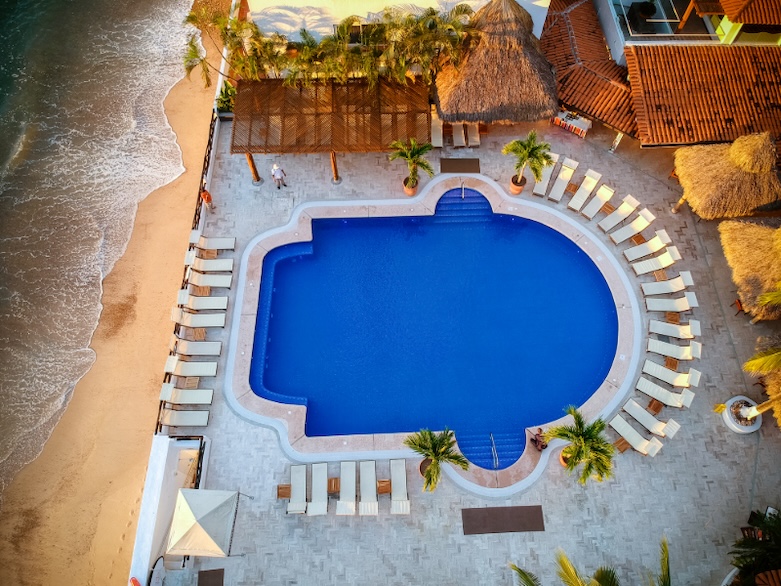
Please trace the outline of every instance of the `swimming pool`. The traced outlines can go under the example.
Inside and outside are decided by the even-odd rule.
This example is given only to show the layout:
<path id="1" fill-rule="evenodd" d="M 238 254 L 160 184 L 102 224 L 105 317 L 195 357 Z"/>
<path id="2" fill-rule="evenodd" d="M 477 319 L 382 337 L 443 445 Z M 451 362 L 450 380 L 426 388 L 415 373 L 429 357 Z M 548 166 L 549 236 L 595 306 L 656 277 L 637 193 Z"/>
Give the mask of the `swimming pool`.
<path id="1" fill-rule="evenodd" d="M 559 419 L 566 404 L 583 405 L 605 379 L 616 354 L 618 323 L 616 304 L 602 274 L 586 253 L 570 239 L 533 219 L 496 213 L 476 190 L 449 190 L 439 201 L 434 216 L 312 219 L 312 242 L 289 243 L 265 254 L 249 378 L 252 390 L 259 396 L 279 402 L 306 405 L 306 436 L 412 432 L 424 427 L 454 429 L 462 451 L 475 463 L 484 466 L 489 434 L 493 434 L 500 454 L 499 469 L 514 463 L 525 447 L 525 428 Z"/>

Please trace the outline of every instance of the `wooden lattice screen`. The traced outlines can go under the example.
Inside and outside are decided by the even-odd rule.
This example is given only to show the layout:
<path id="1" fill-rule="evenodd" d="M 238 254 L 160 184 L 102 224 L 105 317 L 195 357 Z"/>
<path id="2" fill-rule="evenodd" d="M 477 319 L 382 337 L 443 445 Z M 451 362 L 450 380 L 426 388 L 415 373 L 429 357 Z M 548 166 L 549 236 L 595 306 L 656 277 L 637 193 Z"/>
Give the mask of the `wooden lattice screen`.
<path id="1" fill-rule="evenodd" d="M 265 79 L 258 81 L 239 81 L 235 101 L 231 153 L 282 153 L 363 152 L 387 150 L 390 142 L 400 139 L 414 138 L 420 142 L 430 142 L 430 114 L 428 85 L 418 81 L 403 85 L 382 79 L 372 88 L 362 79 L 343 84 L 328 82 L 313 84 L 307 87 L 286 86 L 281 79 Z"/>

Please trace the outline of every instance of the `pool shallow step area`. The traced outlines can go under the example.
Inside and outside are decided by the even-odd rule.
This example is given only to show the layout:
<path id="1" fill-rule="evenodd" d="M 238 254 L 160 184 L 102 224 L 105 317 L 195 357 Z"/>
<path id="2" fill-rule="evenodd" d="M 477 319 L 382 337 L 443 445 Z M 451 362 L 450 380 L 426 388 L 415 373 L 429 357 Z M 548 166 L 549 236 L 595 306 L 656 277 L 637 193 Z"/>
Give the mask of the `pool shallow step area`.
<path id="1" fill-rule="evenodd" d="M 489 202 L 479 193 L 471 189 L 463 188 L 459 190 L 454 190 L 443 195 L 437 204 L 434 221 L 438 223 L 463 223 L 468 222 L 483 223 L 491 221 L 493 211 Z"/>
<path id="2" fill-rule="evenodd" d="M 471 464 L 489 470 L 500 470 L 506 468 L 516 462 L 520 457 L 526 445 L 526 433 L 522 431 L 517 433 L 495 433 L 489 434 L 485 433 L 463 434 L 455 431 L 458 448 Z"/>

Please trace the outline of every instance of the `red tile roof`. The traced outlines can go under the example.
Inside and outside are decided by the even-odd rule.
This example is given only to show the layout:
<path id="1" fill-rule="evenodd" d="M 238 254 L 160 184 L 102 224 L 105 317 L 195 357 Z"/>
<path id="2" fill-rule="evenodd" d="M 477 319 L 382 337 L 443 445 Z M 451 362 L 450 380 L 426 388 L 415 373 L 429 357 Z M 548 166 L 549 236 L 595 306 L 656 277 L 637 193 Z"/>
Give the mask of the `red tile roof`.
<path id="1" fill-rule="evenodd" d="M 729 20 L 736 23 L 753 24 L 781 25 L 781 0 L 721 0 L 722 7 Z"/>
<path id="2" fill-rule="evenodd" d="M 634 108 L 637 115 L 637 136 L 643 146 L 658 146 L 732 141 L 740 135 L 769 130 L 774 138 L 781 139 L 781 50 L 776 46 L 719 45 L 629 45 L 625 48 Z"/>

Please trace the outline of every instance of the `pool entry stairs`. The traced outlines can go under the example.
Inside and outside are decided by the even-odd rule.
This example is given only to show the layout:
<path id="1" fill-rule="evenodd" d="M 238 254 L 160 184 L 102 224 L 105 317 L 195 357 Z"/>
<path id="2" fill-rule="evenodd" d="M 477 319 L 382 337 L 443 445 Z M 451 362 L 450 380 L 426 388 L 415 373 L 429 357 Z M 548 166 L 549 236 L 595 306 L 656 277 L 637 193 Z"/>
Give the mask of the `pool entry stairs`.
<path id="1" fill-rule="evenodd" d="M 459 187 L 444 194 L 438 201 L 435 212 L 434 222 L 439 223 L 483 223 L 491 221 L 493 214 L 491 206 L 487 199 L 478 192 L 472 189 Z"/>
<path id="2" fill-rule="evenodd" d="M 476 433 L 460 433 L 455 430 L 458 447 L 471 464 L 489 470 L 504 469 L 516 462 L 523 452 L 526 442 L 525 430 L 521 430 L 517 433 L 490 433 L 486 432 Z"/>

